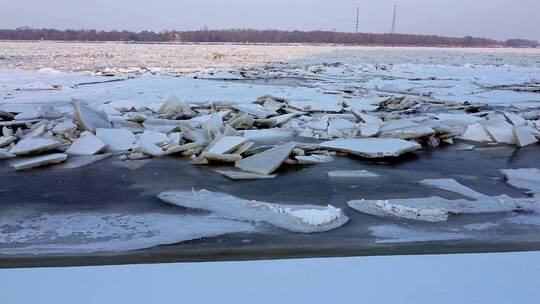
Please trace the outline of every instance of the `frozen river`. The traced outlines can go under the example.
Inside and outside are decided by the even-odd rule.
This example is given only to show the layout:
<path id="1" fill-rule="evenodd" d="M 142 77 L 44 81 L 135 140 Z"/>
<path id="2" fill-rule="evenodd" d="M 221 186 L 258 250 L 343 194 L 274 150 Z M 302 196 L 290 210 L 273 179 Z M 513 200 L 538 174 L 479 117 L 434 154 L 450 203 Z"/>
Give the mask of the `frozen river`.
<path id="1" fill-rule="evenodd" d="M 538 169 L 540 126 L 540 51 L 524 49 L 457 49 L 356 47 L 284 45 L 149 45 L 106 43 L 0 42 L 0 125 L 4 127 L 5 146 L 0 148 L 0 188 L 0 267 L 58 265 L 71 265 L 339 256 L 540 250 L 540 216 L 536 210 L 539 200 L 531 195 L 540 183 L 518 187 L 505 181 L 501 169 Z M 243 115 L 252 124 L 232 131 L 256 143 L 236 155 L 245 160 L 251 155 L 264 152 L 265 146 L 294 141 L 318 145 L 335 139 L 398 138 L 420 148 L 393 159 L 372 159 L 300 144 L 269 172 L 278 177 L 241 181 L 228 179 L 214 170 L 230 170 L 230 163 L 192 164 L 220 138 L 226 124 L 230 126 Z M 36 137 L 63 141 L 54 151 L 61 154 L 80 136 L 80 113 L 74 113 L 73 99 L 90 106 L 89 113 L 104 113 L 113 129 L 124 129 L 135 134 L 129 147 L 101 161 L 79 168 L 46 167 L 14 172 L 12 166 L 27 155 L 11 155 L 23 139 Z M 298 233 L 253 216 L 231 217 L 213 211 L 189 209 L 166 204 L 156 196 L 164 191 L 193 189 L 224 193 L 243 199 L 296 206 L 337 207 L 349 222 L 332 230 L 313 234 Z M 482 194 L 480 200 L 495 197 L 505 203 L 508 198 L 534 206 L 526 211 L 519 206 L 511 210 L 474 214 L 457 214 L 453 210 L 446 221 L 434 222 L 360 212 L 349 207 L 350 200 L 380 200 L 392 203 L 394 199 L 439 197 L 452 202 L 468 198 L 458 191 L 447 191 L 423 185 L 419 181 L 451 179 Z M 160 113 L 166 98 L 173 95 L 188 103 L 193 117 L 171 118 Z M 242 130 L 262 131 L 284 118 L 277 131 L 287 134 L 265 142 Z M 201 150 L 191 158 L 178 155 L 162 156 L 169 149 L 185 145 L 197 146 L 200 140 Z M 331 178 L 329 172 L 368 170 L 377 177 Z M 162 138 L 151 143 L 161 152 L 141 151 L 143 132 Z M 330 161 L 313 165 L 299 164 L 302 155 L 310 161 L 320 153 Z M 254 103 L 260 96 L 276 97 L 262 106 Z M 63 127 L 78 124 L 78 130 L 56 131 Z M 375 124 L 378 130 L 369 136 L 364 132 Z M 79 158 L 70 156 L 64 164 L 74 164 Z M 175 124 L 190 122 L 189 128 Z M 524 139 L 531 141 L 522 148 Z"/>

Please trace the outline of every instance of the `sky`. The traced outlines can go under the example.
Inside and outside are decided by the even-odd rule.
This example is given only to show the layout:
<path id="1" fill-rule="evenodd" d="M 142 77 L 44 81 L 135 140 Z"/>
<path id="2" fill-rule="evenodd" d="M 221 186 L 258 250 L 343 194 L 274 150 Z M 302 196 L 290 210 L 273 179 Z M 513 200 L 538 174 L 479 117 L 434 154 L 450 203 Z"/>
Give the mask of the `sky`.
<path id="1" fill-rule="evenodd" d="M 349 32 L 355 30 L 356 6 L 360 7 L 359 28 L 361 32 L 371 32 L 382 33 L 391 31 L 393 4 L 398 6 L 397 21 L 397 33 L 430 34 L 461 37 L 468 35 L 498 39 L 521 38 L 540 40 L 540 0 L 333 0 L 266 0 L 127 0 L 0 0 L 0 28 L 15 28 L 20 26 L 41 27 L 64 29 L 132 30 L 136 31 L 172 29 L 179 30 L 196 30 L 205 25 L 210 29 L 246 28 L 292 30 L 332 30 Z"/>

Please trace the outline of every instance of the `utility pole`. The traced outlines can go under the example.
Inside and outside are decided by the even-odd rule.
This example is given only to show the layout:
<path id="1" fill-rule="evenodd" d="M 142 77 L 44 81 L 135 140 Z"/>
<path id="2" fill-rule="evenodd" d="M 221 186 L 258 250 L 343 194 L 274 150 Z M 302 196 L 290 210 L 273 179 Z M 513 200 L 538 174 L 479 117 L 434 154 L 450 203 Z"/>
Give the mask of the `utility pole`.
<path id="1" fill-rule="evenodd" d="M 359 31 L 359 6 L 357 6 L 356 15 L 356 23 L 355 32 L 358 33 Z"/>
<path id="2" fill-rule="evenodd" d="M 397 33 L 396 32 L 396 22 L 397 10 L 397 6 L 395 3 L 393 13 L 393 17 L 391 31 L 390 33 L 393 34 Z"/>

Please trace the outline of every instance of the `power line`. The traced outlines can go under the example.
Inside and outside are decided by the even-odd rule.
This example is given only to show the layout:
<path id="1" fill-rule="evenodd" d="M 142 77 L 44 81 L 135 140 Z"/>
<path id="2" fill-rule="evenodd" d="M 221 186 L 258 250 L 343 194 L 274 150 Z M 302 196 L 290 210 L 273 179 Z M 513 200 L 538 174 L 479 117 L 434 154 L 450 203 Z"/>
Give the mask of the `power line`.
<path id="1" fill-rule="evenodd" d="M 395 3 L 393 13 L 393 17 L 391 31 L 390 33 L 393 34 L 397 33 L 396 32 L 396 22 L 397 10 L 397 6 Z"/>
<path id="2" fill-rule="evenodd" d="M 359 31 L 359 6 L 357 6 L 356 15 L 356 25 L 355 32 L 358 33 Z"/>

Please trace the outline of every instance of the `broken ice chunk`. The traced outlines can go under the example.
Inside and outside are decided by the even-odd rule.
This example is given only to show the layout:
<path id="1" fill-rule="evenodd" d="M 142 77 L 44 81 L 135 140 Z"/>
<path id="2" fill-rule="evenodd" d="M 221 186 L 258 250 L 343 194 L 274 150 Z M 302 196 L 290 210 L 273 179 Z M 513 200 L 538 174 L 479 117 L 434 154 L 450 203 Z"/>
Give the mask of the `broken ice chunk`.
<path id="1" fill-rule="evenodd" d="M 95 134 L 95 128 L 111 128 L 112 126 L 111 122 L 106 112 L 102 110 L 98 110 L 90 108 L 89 106 L 85 105 L 77 101 L 73 102 L 75 116 L 80 128 L 83 130 L 87 130 Z"/>
<path id="2" fill-rule="evenodd" d="M 184 119 L 191 118 L 197 115 L 197 113 L 191 109 L 188 103 L 181 101 L 177 96 L 171 96 L 157 109 L 157 113 L 161 115 L 162 117 L 172 119 Z"/>
<path id="3" fill-rule="evenodd" d="M 247 113 L 257 118 L 262 119 L 263 119 L 276 114 L 276 112 L 270 110 L 261 105 L 253 103 L 250 103 L 246 104 L 238 104 L 231 106 L 235 109 L 241 112 Z"/>
<path id="4" fill-rule="evenodd" d="M 361 136 L 364 137 L 371 137 L 375 136 L 379 133 L 380 127 L 380 125 L 376 123 L 364 123 L 359 125 L 360 133 Z"/>
<path id="5" fill-rule="evenodd" d="M 33 154 L 51 150 L 53 150 L 61 146 L 62 144 L 61 142 L 55 139 L 42 137 L 28 137 L 21 140 L 12 148 L 11 147 L 10 153 L 17 155 L 22 155 Z"/>
<path id="6" fill-rule="evenodd" d="M 56 124 L 52 130 L 53 133 L 57 135 L 62 135 L 75 130 L 77 129 L 77 126 L 70 120 L 66 120 L 62 122 L 57 124 Z"/>
<path id="7" fill-rule="evenodd" d="M 76 141 L 72 143 L 72 144 L 66 151 L 67 154 L 74 155 L 92 155 L 96 154 L 101 151 L 105 148 L 105 143 L 93 134 L 88 131 L 84 131 Z"/>
<path id="8" fill-rule="evenodd" d="M 293 108 L 301 111 L 310 112 L 331 112 L 336 113 L 342 111 L 342 106 L 337 103 L 320 101 L 314 100 L 291 100 L 287 101 L 288 105 Z"/>
<path id="9" fill-rule="evenodd" d="M 224 126 L 223 120 L 221 115 L 217 113 L 212 113 L 207 120 L 203 125 L 203 129 L 204 129 L 208 138 L 211 139 L 215 138 L 223 132 Z"/>
<path id="10" fill-rule="evenodd" d="M 507 181 L 507 183 L 517 188 L 530 190 L 534 197 L 540 197 L 540 170 L 535 168 L 524 168 L 520 169 L 504 169 L 500 171 L 504 176 Z"/>
<path id="11" fill-rule="evenodd" d="M 526 120 L 520 116 L 517 115 L 513 113 L 505 112 L 504 115 L 507 120 L 513 125 L 516 127 L 521 127 L 525 125 L 526 124 Z"/>
<path id="12" fill-rule="evenodd" d="M 369 123 L 378 125 L 382 125 L 383 124 L 383 120 L 377 116 L 368 114 L 355 112 L 353 110 L 353 114 L 358 117 L 361 121 L 365 123 Z"/>
<path id="13" fill-rule="evenodd" d="M 495 118 L 497 119 L 493 119 L 482 121 L 481 123 L 484 127 L 487 132 L 496 142 L 500 143 L 515 144 L 515 140 L 513 132 L 513 126 L 504 120 L 500 118 Z"/>
<path id="14" fill-rule="evenodd" d="M 406 153 L 421 149 L 421 145 L 417 143 L 395 138 L 364 138 L 360 139 L 339 139 L 321 143 L 320 146 L 327 149 L 346 152 L 363 157 L 370 158 L 396 157 Z"/>
<path id="15" fill-rule="evenodd" d="M 224 193 L 215 193 L 205 190 L 199 191 L 172 191 L 164 192 L 158 195 L 160 199 L 170 204 L 188 208 L 208 210 L 221 217 L 233 219 L 239 219 L 252 221 L 265 222 L 275 226 L 295 232 L 306 233 L 322 232 L 331 230 L 339 227 L 345 224 L 348 220 L 341 210 L 330 205 L 326 207 L 313 205 L 286 205 L 269 203 L 243 199 Z"/>
<path id="16" fill-rule="evenodd" d="M 214 153 L 204 152 L 203 154 L 202 152 L 202 157 L 206 159 L 211 161 L 228 162 L 234 162 L 238 161 L 242 159 L 242 156 L 238 154 L 218 154 Z"/>
<path id="17" fill-rule="evenodd" d="M 246 171 L 261 174 L 267 175 L 275 171 L 289 156 L 297 144 L 294 142 L 289 142 L 289 143 L 275 147 L 236 162 L 235 166 L 240 169 Z"/>
<path id="18" fill-rule="evenodd" d="M 133 145 L 135 141 L 135 135 L 131 131 L 123 129 L 114 129 L 100 128 L 96 128 L 96 136 L 105 143 L 107 151 L 122 151 L 129 150 Z"/>
<path id="19" fill-rule="evenodd" d="M 418 182 L 421 184 L 435 188 L 451 192 L 457 193 L 470 198 L 478 200 L 483 199 L 488 197 L 488 196 L 473 190 L 470 188 L 463 185 L 459 183 L 453 179 L 426 179 Z"/>
<path id="20" fill-rule="evenodd" d="M 216 139 L 214 143 L 208 148 L 207 147 L 207 152 L 217 154 L 222 154 L 229 153 L 233 151 L 245 143 L 249 141 L 249 139 L 245 137 L 237 136 L 223 136 Z"/>
<path id="21" fill-rule="evenodd" d="M 469 125 L 465 131 L 459 138 L 465 140 L 480 142 L 492 142 L 493 140 L 484 127 L 479 123 L 476 123 Z"/>
<path id="22" fill-rule="evenodd" d="M 50 154 L 41 156 L 34 157 L 27 159 L 15 162 L 10 166 L 17 171 L 29 169 L 42 166 L 59 163 L 64 161 L 67 159 L 67 155 L 62 153 L 58 153 L 54 154 Z"/>
<path id="23" fill-rule="evenodd" d="M 256 142 L 276 142 L 283 141 L 289 139 L 292 135 L 291 131 L 277 128 L 272 129 L 248 130 L 243 131 L 243 136 L 248 138 Z"/>
<path id="24" fill-rule="evenodd" d="M 318 164 L 330 162 L 334 160 L 333 156 L 327 155 L 322 155 L 312 154 L 314 155 L 304 156 L 295 156 L 296 159 L 300 165 L 305 165 Z"/>
<path id="25" fill-rule="evenodd" d="M 376 174 L 365 170 L 357 170 L 353 171 L 332 171 L 328 172 L 328 176 L 331 178 L 371 178 L 378 177 L 380 176 Z"/>
<path id="26" fill-rule="evenodd" d="M 13 142 L 17 139 L 15 136 L 4 136 L 0 137 L 0 148 L 4 147 L 11 144 Z"/>
<path id="27" fill-rule="evenodd" d="M 435 222 L 446 221 L 448 217 L 448 212 L 437 207 L 440 205 L 447 203 L 447 200 L 439 197 L 432 197 L 428 198 L 408 199 L 380 200 L 354 200 L 347 202 L 348 206 L 360 212 L 371 215 L 383 217 L 387 216 L 431 222 Z"/>
<path id="28" fill-rule="evenodd" d="M 9 152 L 5 149 L 0 148 L 0 160 L 10 158 L 15 157 L 15 155 Z"/>
<path id="29" fill-rule="evenodd" d="M 529 145 L 537 143 L 538 141 L 532 132 L 527 129 L 528 128 L 522 127 L 513 127 L 513 134 L 515 138 L 515 141 L 518 147 L 525 147 Z"/>
<path id="30" fill-rule="evenodd" d="M 379 133 L 379 137 L 384 137 L 406 139 L 414 139 L 431 136 L 435 134 L 435 130 L 427 126 L 416 125 L 418 126 L 407 127 L 386 131 L 382 131 Z"/>
<path id="31" fill-rule="evenodd" d="M 53 166 L 54 169 L 74 169 L 84 167 L 95 163 L 108 158 L 112 156 L 112 154 L 100 154 L 96 155 L 85 155 L 70 157 L 67 162 L 64 162 L 57 165 Z"/>
<path id="32" fill-rule="evenodd" d="M 242 171 L 222 170 L 216 170 L 216 172 L 221 174 L 230 179 L 235 180 L 244 180 L 265 179 L 272 179 L 276 177 L 278 175 L 266 175 L 247 172 Z"/>

